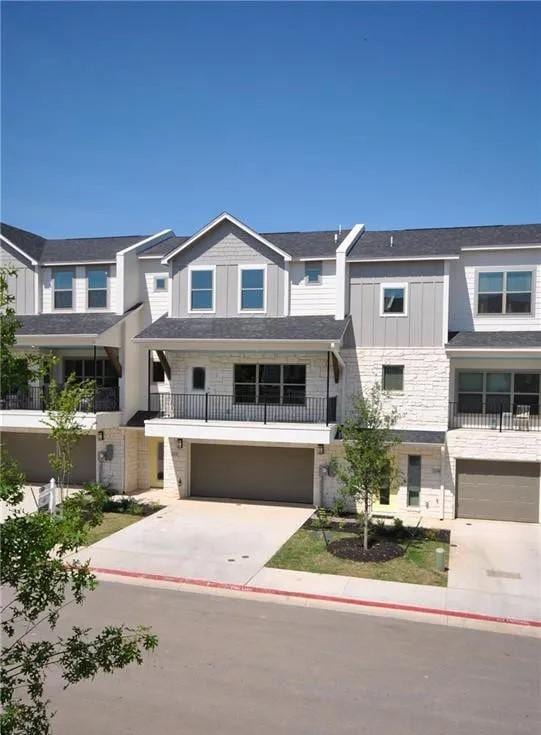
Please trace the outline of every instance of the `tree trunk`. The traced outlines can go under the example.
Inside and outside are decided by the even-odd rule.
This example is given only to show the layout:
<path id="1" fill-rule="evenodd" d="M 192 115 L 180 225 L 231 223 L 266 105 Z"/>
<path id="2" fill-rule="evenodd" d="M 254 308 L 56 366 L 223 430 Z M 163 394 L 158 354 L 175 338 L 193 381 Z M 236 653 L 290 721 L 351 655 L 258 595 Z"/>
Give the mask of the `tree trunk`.
<path id="1" fill-rule="evenodd" d="M 364 527 L 363 542 L 363 546 L 364 550 L 368 550 L 368 538 L 369 516 L 369 502 L 368 495 L 365 495 L 364 504 L 365 505 L 364 510 Z"/>

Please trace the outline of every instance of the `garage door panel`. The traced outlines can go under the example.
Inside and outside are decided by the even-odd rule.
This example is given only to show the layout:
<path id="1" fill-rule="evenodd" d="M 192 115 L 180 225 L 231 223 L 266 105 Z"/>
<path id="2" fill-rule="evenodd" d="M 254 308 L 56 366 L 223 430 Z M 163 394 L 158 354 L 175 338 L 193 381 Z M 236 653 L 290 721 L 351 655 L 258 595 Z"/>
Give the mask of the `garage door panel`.
<path id="1" fill-rule="evenodd" d="M 47 482 L 54 474 L 49 464 L 48 455 L 55 450 L 55 443 L 46 433 L 30 433 L 2 432 L 2 443 L 10 456 L 16 461 L 24 474 L 27 482 L 41 484 Z M 70 478 L 71 484 L 80 485 L 96 479 L 96 444 L 94 435 L 88 435 L 82 437 L 79 443 L 73 448 L 73 467 Z"/>
<path id="2" fill-rule="evenodd" d="M 538 463 L 491 462 L 471 460 L 458 460 L 457 465 L 457 517 L 526 522 L 537 522 L 539 517 L 540 467 Z"/>
<path id="3" fill-rule="evenodd" d="M 223 445 L 192 444 L 190 457 L 191 469 L 191 481 L 190 494 L 194 497 L 209 497 L 299 503 L 313 503 L 314 450 L 308 449 L 273 447 L 254 447 Z"/>

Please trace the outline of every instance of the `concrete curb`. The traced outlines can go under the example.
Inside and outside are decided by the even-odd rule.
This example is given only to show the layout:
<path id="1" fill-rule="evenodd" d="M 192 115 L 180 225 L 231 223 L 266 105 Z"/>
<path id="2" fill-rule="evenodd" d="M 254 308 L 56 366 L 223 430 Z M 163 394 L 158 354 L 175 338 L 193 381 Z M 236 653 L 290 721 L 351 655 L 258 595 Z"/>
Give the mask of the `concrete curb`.
<path id="1" fill-rule="evenodd" d="M 203 587 L 214 589 L 253 593 L 343 604 L 365 607 L 436 615 L 478 621 L 497 623 L 535 628 L 541 628 L 541 620 L 530 620 L 505 617 L 472 612 L 428 607 L 399 603 L 395 603 L 347 597 L 276 589 L 249 585 L 226 583 L 202 579 L 181 577 L 124 570 L 95 567 L 90 567 L 93 572 L 115 576 Z"/>

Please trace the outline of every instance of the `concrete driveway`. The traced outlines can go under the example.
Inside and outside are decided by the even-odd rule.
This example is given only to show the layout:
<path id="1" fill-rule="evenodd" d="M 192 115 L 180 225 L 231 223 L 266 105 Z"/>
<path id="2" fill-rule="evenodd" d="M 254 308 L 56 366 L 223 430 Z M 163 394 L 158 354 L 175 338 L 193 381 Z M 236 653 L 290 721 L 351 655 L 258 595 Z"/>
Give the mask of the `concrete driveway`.
<path id="1" fill-rule="evenodd" d="M 193 578 L 232 583 L 246 584 L 288 539 L 313 513 L 313 508 L 228 502 L 216 502 L 185 499 L 110 536 L 78 553 L 80 559 L 90 559 L 93 567 Z"/>
<path id="2" fill-rule="evenodd" d="M 505 614 L 518 616 L 539 618 L 541 614 L 541 525 L 537 524 L 455 519 L 451 526 L 451 547 L 448 583 L 448 595 L 460 603 L 461 594 L 476 591 L 480 605 L 499 598 L 505 602 Z"/>

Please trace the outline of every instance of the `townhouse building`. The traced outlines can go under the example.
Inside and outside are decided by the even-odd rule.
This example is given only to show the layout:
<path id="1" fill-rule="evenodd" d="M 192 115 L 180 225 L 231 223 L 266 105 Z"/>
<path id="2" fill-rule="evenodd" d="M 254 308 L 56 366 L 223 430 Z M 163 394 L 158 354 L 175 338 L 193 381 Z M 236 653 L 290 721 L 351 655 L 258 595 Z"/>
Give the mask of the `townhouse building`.
<path id="1" fill-rule="evenodd" d="M 225 212 L 191 236 L 177 236 L 171 229 L 145 236 L 53 240 L 4 224 L 1 233 L 1 262 L 17 272 L 9 279 L 19 320 L 18 349 L 53 352 L 57 357 L 53 378 L 60 384 L 68 374 L 95 379 L 95 395 L 80 407 L 79 420 L 88 432 L 76 450 L 73 483 L 96 479 L 121 493 L 157 487 L 176 497 L 200 497 L 331 505 L 339 489 L 330 460 L 344 451 L 338 426 L 351 409 L 354 397 L 381 382 L 387 406 L 399 410 L 396 453 L 401 472 L 398 485 L 382 492 L 374 510 L 380 515 L 415 519 L 465 517 L 540 522 L 541 470 L 541 224 L 386 231 L 372 231 L 361 224 L 339 231 L 260 233 Z M 19 461 L 30 482 L 43 483 L 50 477 L 47 456 L 52 446 L 43 422 L 48 389 L 46 379 L 36 386 L 13 386 L 1 399 L 0 418 L 3 443 Z"/>

